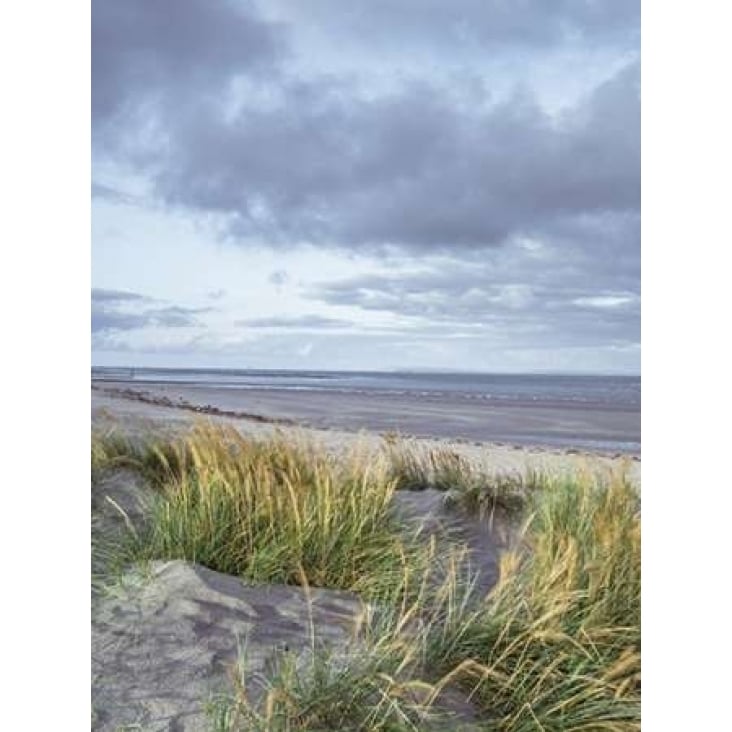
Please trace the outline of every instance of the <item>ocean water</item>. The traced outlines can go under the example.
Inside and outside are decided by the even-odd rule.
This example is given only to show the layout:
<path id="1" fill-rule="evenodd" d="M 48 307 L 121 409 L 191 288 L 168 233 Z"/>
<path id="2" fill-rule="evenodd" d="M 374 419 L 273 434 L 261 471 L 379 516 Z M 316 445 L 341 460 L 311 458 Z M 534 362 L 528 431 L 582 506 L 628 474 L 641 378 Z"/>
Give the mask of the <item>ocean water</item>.
<path id="1" fill-rule="evenodd" d="M 357 372 L 189 369 L 127 368 L 98 368 L 92 368 L 92 380 L 122 381 L 138 384 L 174 384 L 229 389 L 284 390 L 334 392 L 345 394 L 402 395 L 418 397 L 446 397 L 460 401 L 476 400 L 507 405 L 531 403 L 602 410 L 640 410 L 641 396 L 641 380 L 639 376 L 621 375 L 429 373 L 405 372 Z"/>

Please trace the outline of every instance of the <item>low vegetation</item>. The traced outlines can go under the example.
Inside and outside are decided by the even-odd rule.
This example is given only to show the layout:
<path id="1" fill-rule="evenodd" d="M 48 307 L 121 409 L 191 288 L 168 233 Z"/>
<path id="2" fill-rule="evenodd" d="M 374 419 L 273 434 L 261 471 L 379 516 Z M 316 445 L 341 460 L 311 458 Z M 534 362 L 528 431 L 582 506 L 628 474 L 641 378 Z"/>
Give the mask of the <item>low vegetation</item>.
<path id="1" fill-rule="evenodd" d="M 334 659 L 328 649 L 314 647 L 304 657 L 286 653 L 265 681 L 264 695 L 253 696 L 240 675 L 234 676 L 232 694 L 211 703 L 212 722 L 217 730 L 412 730 L 431 729 L 538 730 L 635 730 L 640 728 L 640 502 L 638 491 L 619 476 L 605 482 L 590 476 L 559 478 L 536 475 L 498 479 L 481 474 L 454 453 L 416 450 L 391 442 L 381 458 L 353 453 L 338 461 L 311 446 L 278 440 L 251 442 L 228 428 L 199 425 L 190 434 L 156 444 L 106 435 L 95 438 L 91 458 L 96 475 L 111 465 L 137 466 L 156 488 L 156 498 L 149 507 L 148 525 L 124 546 L 125 559 L 182 558 L 255 581 L 350 589 L 369 599 L 375 614 L 347 656 Z M 456 546 L 437 557 L 435 543 L 406 533 L 389 508 L 395 489 L 442 488 L 453 499 L 484 514 L 500 509 L 523 519 L 520 541 L 502 556 L 499 582 L 486 598 L 476 594 Z M 463 727 L 448 717 L 456 693 L 463 702 Z M 438 588 L 428 580 L 440 565 Z"/>
<path id="2" fill-rule="evenodd" d="M 503 556 L 500 581 L 486 602 L 483 611 L 460 623 L 459 639 L 443 642 L 439 625 L 430 631 L 439 637 L 429 648 L 430 666 L 442 669 L 444 683 L 456 681 L 469 689 L 478 704 L 496 718 L 496 729 L 547 730 L 591 729 L 622 730 L 639 728 L 640 712 L 640 520 L 638 492 L 619 477 L 608 486 L 598 486 L 588 479 L 557 481 L 533 496 L 524 549 Z"/>
<path id="3" fill-rule="evenodd" d="M 410 444 L 392 436 L 387 436 L 385 443 L 386 454 L 397 489 L 414 490 L 436 489 L 449 493 L 447 501 L 461 504 L 470 511 L 485 516 L 500 512 L 504 515 L 515 516 L 522 512 L 529 494 L 543 485 L 545 478 L 534 472 L 507 474 L 489 474 L 481 471 L 459 452 L 445 448 L 427 448 L 415 443 Z"/>
<path id="4" fill-rule="evenodd" d="M 155 500 L 147 507 L 147 524 L 123 548 L 128 560 L 183 559 L 258 583 L 308 584 L 357 591 L 372 599 L 391 597 L 403 588 L 405 566 L 413 576 L 423 569 L 424 550 L 404 532 L 388 507 L 395 487 L 383 461 L 369 461 L 357 451 L 339 462 L 309 445 L 292 443 L 279 438 L 264 442 L 251 441 L 232 428 L 201 423 L 190 434 L 159 443 L 125 441 L 117 437 L 103 436 L 94 453 L 105 455 L 108 463 L 138 466 L 157 488 Z"/>

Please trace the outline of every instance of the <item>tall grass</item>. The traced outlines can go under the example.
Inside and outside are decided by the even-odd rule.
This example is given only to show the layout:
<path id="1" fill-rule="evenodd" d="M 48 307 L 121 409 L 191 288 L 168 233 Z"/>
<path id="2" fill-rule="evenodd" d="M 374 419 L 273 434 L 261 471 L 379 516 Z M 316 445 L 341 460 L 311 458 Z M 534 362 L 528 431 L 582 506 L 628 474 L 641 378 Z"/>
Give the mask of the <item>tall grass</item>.
<path id="1" fill-rule="evenodd" d="M 246 681 L 245 662 L 247 656 L 242 657 L 241 672 L 232 674 L 233 695 L 218 698 L 209 709 L 216 731 L 259 730 L 263 732 L 287 732 L 300 730 L 422 730 L 426 722 L 447 718 L 432 710 L 424 701 L 435 691 L 433 686 L 409 675 L 410 666 L 400 655 L 396 646 L 382 643 L 377 646 L 353 648 L 348 655 L 337 655 L 325 647 L 299 656 L 292 652 L 281 652 L 265 681 L 263 692 L 254 697 Z"/>
<path id="2" fill-rule="evenodd" d="M 475 708 L 465 728 L 520 731 L 549 730 L 636 730 L 640 728 L 640 525 L 637 492 L 620 479 L 605 487 L 586 479 L 549 482 L 544 493 L 532 495 L 522 549 L 503 556 L 501 582 L 487 598 L 478 599 L 455 554 L 438 592 L 421 592 L 413 603 L 403 603 L 382 614 L 363 639 L 362 651 L 340 666 L 321 654 L 298 666 L 292 657 L 269 678 L 267 702 L 259 711 L 240 694 L 228 711 L 239 710 L 225 729 L 460 729 L 460 718 L 446 719 L 443 700 L 460 688 Z M 370 716 L 378 700 L 383 717 Z"/>
<path id="3" fill-rule="evenodd" d="M 423 490 L 427 488 L 442 490 L 450 490 L 463 485 L 472 484 L 476 477 L 470 463 L 461 454 L 446 448 L 423 448 L 417 445 L 405 443 L 397 438 L 391 437 L 385 440 L 386 452 L 398 489 L 413 490 Z"/>
<path id="4" fill-rule="evenodd" d="M 462 625 L 464 632 L 458 643 L 446 645 L 435 628 L 428 651 L 429 661 L 445 670 L 444 682 L 458 681 L 470 688 L 475 700 L 496 719 L 496 729 L 517 730 L 633 730 L 640 726 L 640 522 L 638 493 L 620 477 L 607 486 L 597 486 L 590 480 L 564 480 L 550 485 L 534 499 L 526 534 L 527 553 L 508 553 L 502 558 L 501 579 L 485 606 L 485 610 Z"/>
<path id="5" fill-rule="evenodd" d="M 246 672 L 246 651 L 232 675 L 232 694 L 216 698 L 209 708 L 215 731 L 256 730 L 263 732 L 291 732 L 302 730 L 376 730 L 402 731 L 467 729 L 451 708 L 435 702 L 441 689 L 424 674 L 424 648 L 425 630 L 444 608 L 445 592 L 432 596 L 427 570 L 423 575 L 419 590 L 408 602 L 406 593 L 402 593 L 402 602 L 364 606 L 365 616 L 358 625 L 360 629 L 351 646 L 336 653 L 327 647 L 317 646 L 313 629 L 310 648 L 304 653 L 285 652 L 280 654 L 269 674 L 253 689 Z M 452 555 L 445 585 L 454 582 L 459 552 Z M 441 558 L 433 556 L 433 560 L 439 563 Z"/>
<path id="6" fill-rule="evenodd" d="M 356 451 L 340 462 L 314 447 L 278 439 L 258 442 L 245 438 L 233 428 L 201 423 L 185 436 L 158 444 L 109 443 L 110 460 L 139 466 L 157 486 L 157 497 L 149 506 L 146 527 L 126 548 L 131 559 L 183 559 L 256 582 L 300 584 L 302 575 L 313 586 L 349 589 L 373 598 L 403 587 L 404 566 L 412 567 L 416 575 L 424 566 L 424 551 L 404 533 L 389 507 L 395 485 L 383 460 L 370 460 Z"/>
<path id="7" fill-rule="evenodd" d="M 109 469 L 126 467 L 136 469 L 155 487 L 159 487 L 168 481 L 179 477 L 191 462 L 187 442 L 173 435 L 167 436 L 156 435 L 130 436 L 114 430 L 92 433 L 91 452 L 91 463 L 92 481 L 96 481 Z"/>
<path id="8" fill-rule="evenodd" d="M 215 707 L 217 730 L 378 729 L 391 730 L 440 728 L 439 706 L 458 688 L 476 709 L 481 730 L 635 730 L 640 728 L 640 496 L 621 476 L 606 482 L 588 475 L 563 478 L 531 475 L 517 483 L 491 482 L 463 461 L 438 453 L 393 451 L 380 458 L 355 452 L 339 462 L 308 445 L 274 441 L 255 443 L 227 428 L 199 425 L 189 435 L 155 445 L 104 438 L 96 449 L 96 470 L 108 464 L 136 464 L 158 488 L 145 531 L 131 544 L 130 556 L 137 558 L 182 558 L 256 581 L 351 589 L 372 600 L 373 616 L 349 656 L 336 658 L 315 647 L 305 659 L 285 654 L 267 679 L 263 701 L 252 698 L 239 675 L 230 698 Z M 462 501 L 479 509 L 512 495 L 525 523 L 519 545 L 502 556 L 500 581 L 487 598 L 478 597 L 460 554 L 437 555 L 437 542 L 418 545 L 395 520 L 390 505 L 396 488 L 446 485 Z M 442 728 L 461 729 L 455 719 Z M 429 579 L 442 577 L 438 587 Z"/>

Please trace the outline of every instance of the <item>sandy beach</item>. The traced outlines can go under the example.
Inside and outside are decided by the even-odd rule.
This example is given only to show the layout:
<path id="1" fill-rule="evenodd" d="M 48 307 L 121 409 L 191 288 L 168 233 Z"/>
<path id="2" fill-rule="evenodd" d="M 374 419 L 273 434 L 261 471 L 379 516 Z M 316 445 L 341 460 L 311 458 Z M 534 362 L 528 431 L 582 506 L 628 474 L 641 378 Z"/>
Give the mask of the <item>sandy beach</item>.
<path id="1" fill-rule="evenodd" d="M 384 436 L 395 432 L 427 449 L 440 448 L 453 450 L 488 472 L 505 473 L 539 470 L 554 473 L 624 470 L 633 483 L 640 487 L 641 462 L 639 455 L 536 445 L 512 444 L 506 440 L 474 439 L 453 436 L 458 426 L 458 434 L 470 434 L 470 425 L 481 434 L 500 429 L 507 419 L 510 425 L 521 419 L 551 419 L 525 407 L 524 413 L 505 415 L 506 409 L 495 408 L 492 414 L 493 426 L 474 414 L 473 421 L 462 412 L 451 419 L 446 405 L 434 401 L 416 406 L 403 399 L 373 399 L 369 405 L 353 397 L 313 395 L 305 392 L 244 391 L 169 384 L 134 386 L 124 382 L 92 382 L 91 405 L 93 426 L 104 429 L 115 428 L 134 432 L 184 427 L 201 418 L 229 422 L 245 435 L 263 438 L 277 431 L 293 436 L 305 436 L 335 453 L 340 453 L 356 442 L 368 449 L 378 449 L 383 443 Z M 576 410 L 575 425 L 596 418 Z M 620 414 L 616 420 L 628 419 L 628 415 Z M 612 413 L 606 420 L 612 423 Z"/>
<path id="2" fill-rule="evenodd" d="M 253 715 L 269 703 L 267 684 L 282 658 L 282 648 L 300 663 L 313 663 L 312 647 L 327 648 L 349 664 L 356 664 L 364 642 L 359 634 L 363 624 L 376 610 L 358 593 L 390 574 L 380 564 L 404 555 L 401 542 L 384 550 L 367 583 L 357 586 L 315 576 L 314 588 L 270 576 L 255 581 L 205 555 L 208 540 L 189 549 L 155 549 L 149 562 L 127 564 L 112 586 L 107 574 L 116 539 L 131 534 L 146 541 L 163 534 L 145 533 L 146 523 L 155 521 L 150 476 L 113 459 L 92 478 L 92 564 L 97 580 L 93 587 L 92 642 L 93 652 L 93 729 L 110 732 L 127 725 L 162 721 L 171 728 L 195 731 L 212 728 L 209 701 L 216 696 L 232 705 L 231 668 L 241 668 Z M 395 399 L 389 406 L 377 395 L 368 416 L 359 397 L 301 392 L 270 392 L 169 384 L 91 383 L 91 414 L 95 440 L 109 439 L 114 450 L 115 433 L 164 441 L 202 421 L 233 426 L 242 436 L 261 439 L 281 434 L 287 446 L 304 441 L 325 451 L 326 464 L 347 466 L 352 448 L 366 466 L 381 464 L 387 442 L 398 436 L 411 455 L 457 455 L 481 476 L 567 476 L 577 511 L 610 510 L 624 495 L 638 501 L 638 492 L 621 481 L 608 482 L 619 497 L 595 508 L 582 485 L 598 485 L 583 478 L 589 474 L 602 480 L 621 471 L 640 492 L 640 456 L 534 445 L 515 445 L 451 436 L 462 412 L 450 418 L 448 402 Z M 385 517 L 397 517 L 399 527 L 395 542 L 419 536 L 420 552 L 436 552 L 421 583 L 436 590 L 454 581 L 458 596 L 488 597 L 505 570 L 502 557 L 523 543 L 524 522 L 500 509 L 495 516 L 446 500 L 446 491 L 431 485 L 395 491 Z M 436 698 L 431 714 L 448 716 L 461 729 L 478 729 L 486 702 L 476 702 L 467 686 L 449 684 Z M 301 473 L 296 471 L 288 478 L 293 502 L 300 495 L 309 497 L 292 514 L 299 517 L 312 500 L 320 508 L 301 524 L 309 528 L 338 495 L 308 484 L 294 492 Z M 327 538 L 329 548 L 343 536 L 362 535 L 342 528 L 353 505 L 367 504 L 376 489 L 362 473 L 355 483 L 355 494 L 336 509 L 339 531 Z M 241 556 L 264 560 L 275 547 L 274 570 L 281 572 L 283 551 L 306 544 L 288 541 L 284 528 Z M 380 639 L 377 664 L 384 664 L 392 652 L 402 659 L 405 642 L 412 643 L 415 658 L 422 653 L 404 616 L 393 621 L 406 630 L 394 638 L 394 651 Z M 174 521 L 175 536 L 193 537 L 198 527 L 192 502 Z M 329 558 L 324 567 L 332 572 L 368 540 L 368 535 L 343 549 L 315 555 Z M 431 426 L 433 436 L 395 431 L 391 418 L 404 408 L 397 425 Z M 425 599 L 419 621 L 425 629 L 443 622 Z M 611 551 L 629 561 L 638 554 L 621 532 L 621 540 Z M 246 511 L 247 516 L 267 501 L 267 471 L 257 485 L 261 495 Z M 226 512 L 218 511 L 214 539 L 230 526 Z M 262 526 L 289 527 L 287 511 Z M 197 439 L 205 462 L 208 426 Z M 247 656 L 243 666 L 238 638 L 247 637 Z M 235 483 L 206 483 L 206 496 L 216 495 L 216 486 Z M 583 576 L 577 568 L 557 566 L 570 577 Z M 168 497 L 168 511 L 175 511 L 173 495 L 185 495 L 183 488 Z M 245 537 L 246 522 L 237 522 L 235 535 Z M 459 545 L 461 553 L 449 561 L 445 557 Z M 613 593 L 626 585 L 612 581 Z M 639 521 L 639 512 L 634 509 L 630 521 Z M 372 682 L 359 676 L 352 684 Z M 469 627 L 468 614 L 458 620 Z M 419 729 L 446 729 L 426 724 Z"/>

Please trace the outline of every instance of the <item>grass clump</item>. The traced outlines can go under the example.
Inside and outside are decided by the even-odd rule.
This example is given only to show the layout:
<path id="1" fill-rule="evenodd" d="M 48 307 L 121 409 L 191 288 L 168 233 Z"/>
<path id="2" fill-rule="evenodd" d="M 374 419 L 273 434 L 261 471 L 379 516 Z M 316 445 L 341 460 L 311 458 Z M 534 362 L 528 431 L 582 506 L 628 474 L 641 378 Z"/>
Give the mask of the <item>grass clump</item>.
<path id="1" fill-rule="evenodd" d="M 235 678 L 236 695 L 219 699 L 211 711 L 216 732 L 229 732 L 235 730 L 258 730 L 262 732 L 289 732 L 297 730 L 421 730 L 426 720 L 438 717 L 419 700 L 428 696 L 433 687 L 415 679 L 405 679 L 399 668 L 399 659 L 382 648 L 378 654 L 373 651 L 356 652 L 347 658 L 337 657 L 325 649 L 320 649 L 303 660 L 293 653 L 282 653 L 267 680 L 262 703 L 251 702 L 244 680 Z"/>
<path id="2" fill-rule="evenodd" d="M 639 499 L 635 490 L 620 479 L 605 487 L 588 480 L 554 479 L 541 494 L 532 495 L 522 549 L 503 555 L 499 585 L 484 599 L 477 598 L 456 554 L 437 592 L 421 592 L 414 603 L 391 607 L 369 631 L 362 655 L 354 654 L 344 666 L 315 653 L 309 662 L 298 666 L 291 658 L 268 678 L 266 702 L 258 711 L 242 691 L 228 707 L 230 725 L 221 730 L 390 729 L 460 729 L 459 719 L 446 717 L 440 702 L 458 686 L 474 710 L 464 729 L 527 731 L 602 730 L 622 732 L 640 729 L 640 536 Z"/>
<path id="3" fill-rule="evenodd" d="M 480 470 L 463 455 L 447 448 L 427 448 L 403 442 L 391 436 L 385 440 L 385 451 L 397 489 L 408 490 L 419 490 L 432 489 L 449 492 L 449 501 L 483 517 L 491 516 L 499 511 L 506 515 L 519 515 L 524 508 L 528 493 L 541 487 L 545 479 L 537 473 L 531 471 L 526 474 L 489 474 Z"/>
<path id="4" fill-rule="evenodd" d="M 475 479 L 474 471 L 470 463 L 459 453 L 443 448 L 420 448 L 414 445 L 407 445 L 390 438 L 386 443 L 386 450 L 397 489 L 408 490 L 422 490 L 430 488 L 441 490 L 449 490 L 465 485 L 471 485 Z"/>
<path id="5" fill-rule="evenodd" d="M 191 456 L 186 442 L 172 437 L 168 439 L 154 439 L 150 437 L 125 435 L 113 430 L 105 432 L 100 432 L 92 434 L 91 456 L 92 481 L 96 482 L 107 470 L 125 467 L 139 471 L 147 481 L 155 487 L 159 487 L 169 481 L 180 477 L 191 463 Z"/>
<path id="6" fill-rule="evenodd" d="M 424 566 L 424 551 L 406 536 L 389 508 L 395 486 L 383 461 L 368 460 L 356 452 L 338 463 L 324 452 L 277 438 L 261 443 L 246 438 L 233 428 L 201 423 L 185 436 L 154 444 L 112 443 L 112 450 L 128 451 L 112 459 L 136 466 L 157 486 L 156 498 L 149 507 L 145 530 L 132 538 L 126 550 L 131 560 L 183 559 L 258 583 L 301 584 L 302 575 L 313 586 L 353 590 L 371 598 L 403 590 L 404 566 L 418 570 Z"/>
<path id="7" fill-rule="evenodd" d="M 430 662 L 445 670 L 444 682 L 460 681 L 485 710 L 496 716 L 495 730 L 632 730 L 640 728 L 640 535 L 639 497 L 635 489 L 619 478 L 604 488 L 586 480 L 564 480 L 548 485 L 544 492 L 533 497 L 526 536 L 529 551 L 508 553 L 502 559 L 500 581 L 482 611 L 467 618 L 458 642 L 445 643 L 436 627 L 428 652 Z"/>
<path id="8" fill-rule="evenodd" d="M 216 732 L 236 732 L 251 730 L 286 732 L 303 730 L 389 730 L 395 732 L 425 730 L 474 730 L 479 728 L 458 718 L 452 709 L 436 702 L 443 689 L 437 687 L 438 678 L 426 671 L 424 651 L 429 628 L 447 613 L 457 617 L 472 589 L 458 581 L 461 551 L 452 551 L 449 558 L 431 556 L 436 564 L 448 563 L 445 580 L 436 594 L 430 588 L 430 570 L 423 573 L 419 590 L 408 602 L 406 593 L 402 595 L 402 602 L 366 606 L 359 633 L 350 647 L 337 653 L 316 644 L 314 630 L 311 636 L 311 646 L 306 653 L 285 652 L 280 654 L 274 667 L 253 689 L 246 673 L 246 651 L 233 675 L 233 694 L 217 698 L 209 708 Z M 463 600 L 460 606 L 452 604 L 458 594 Z"/>

